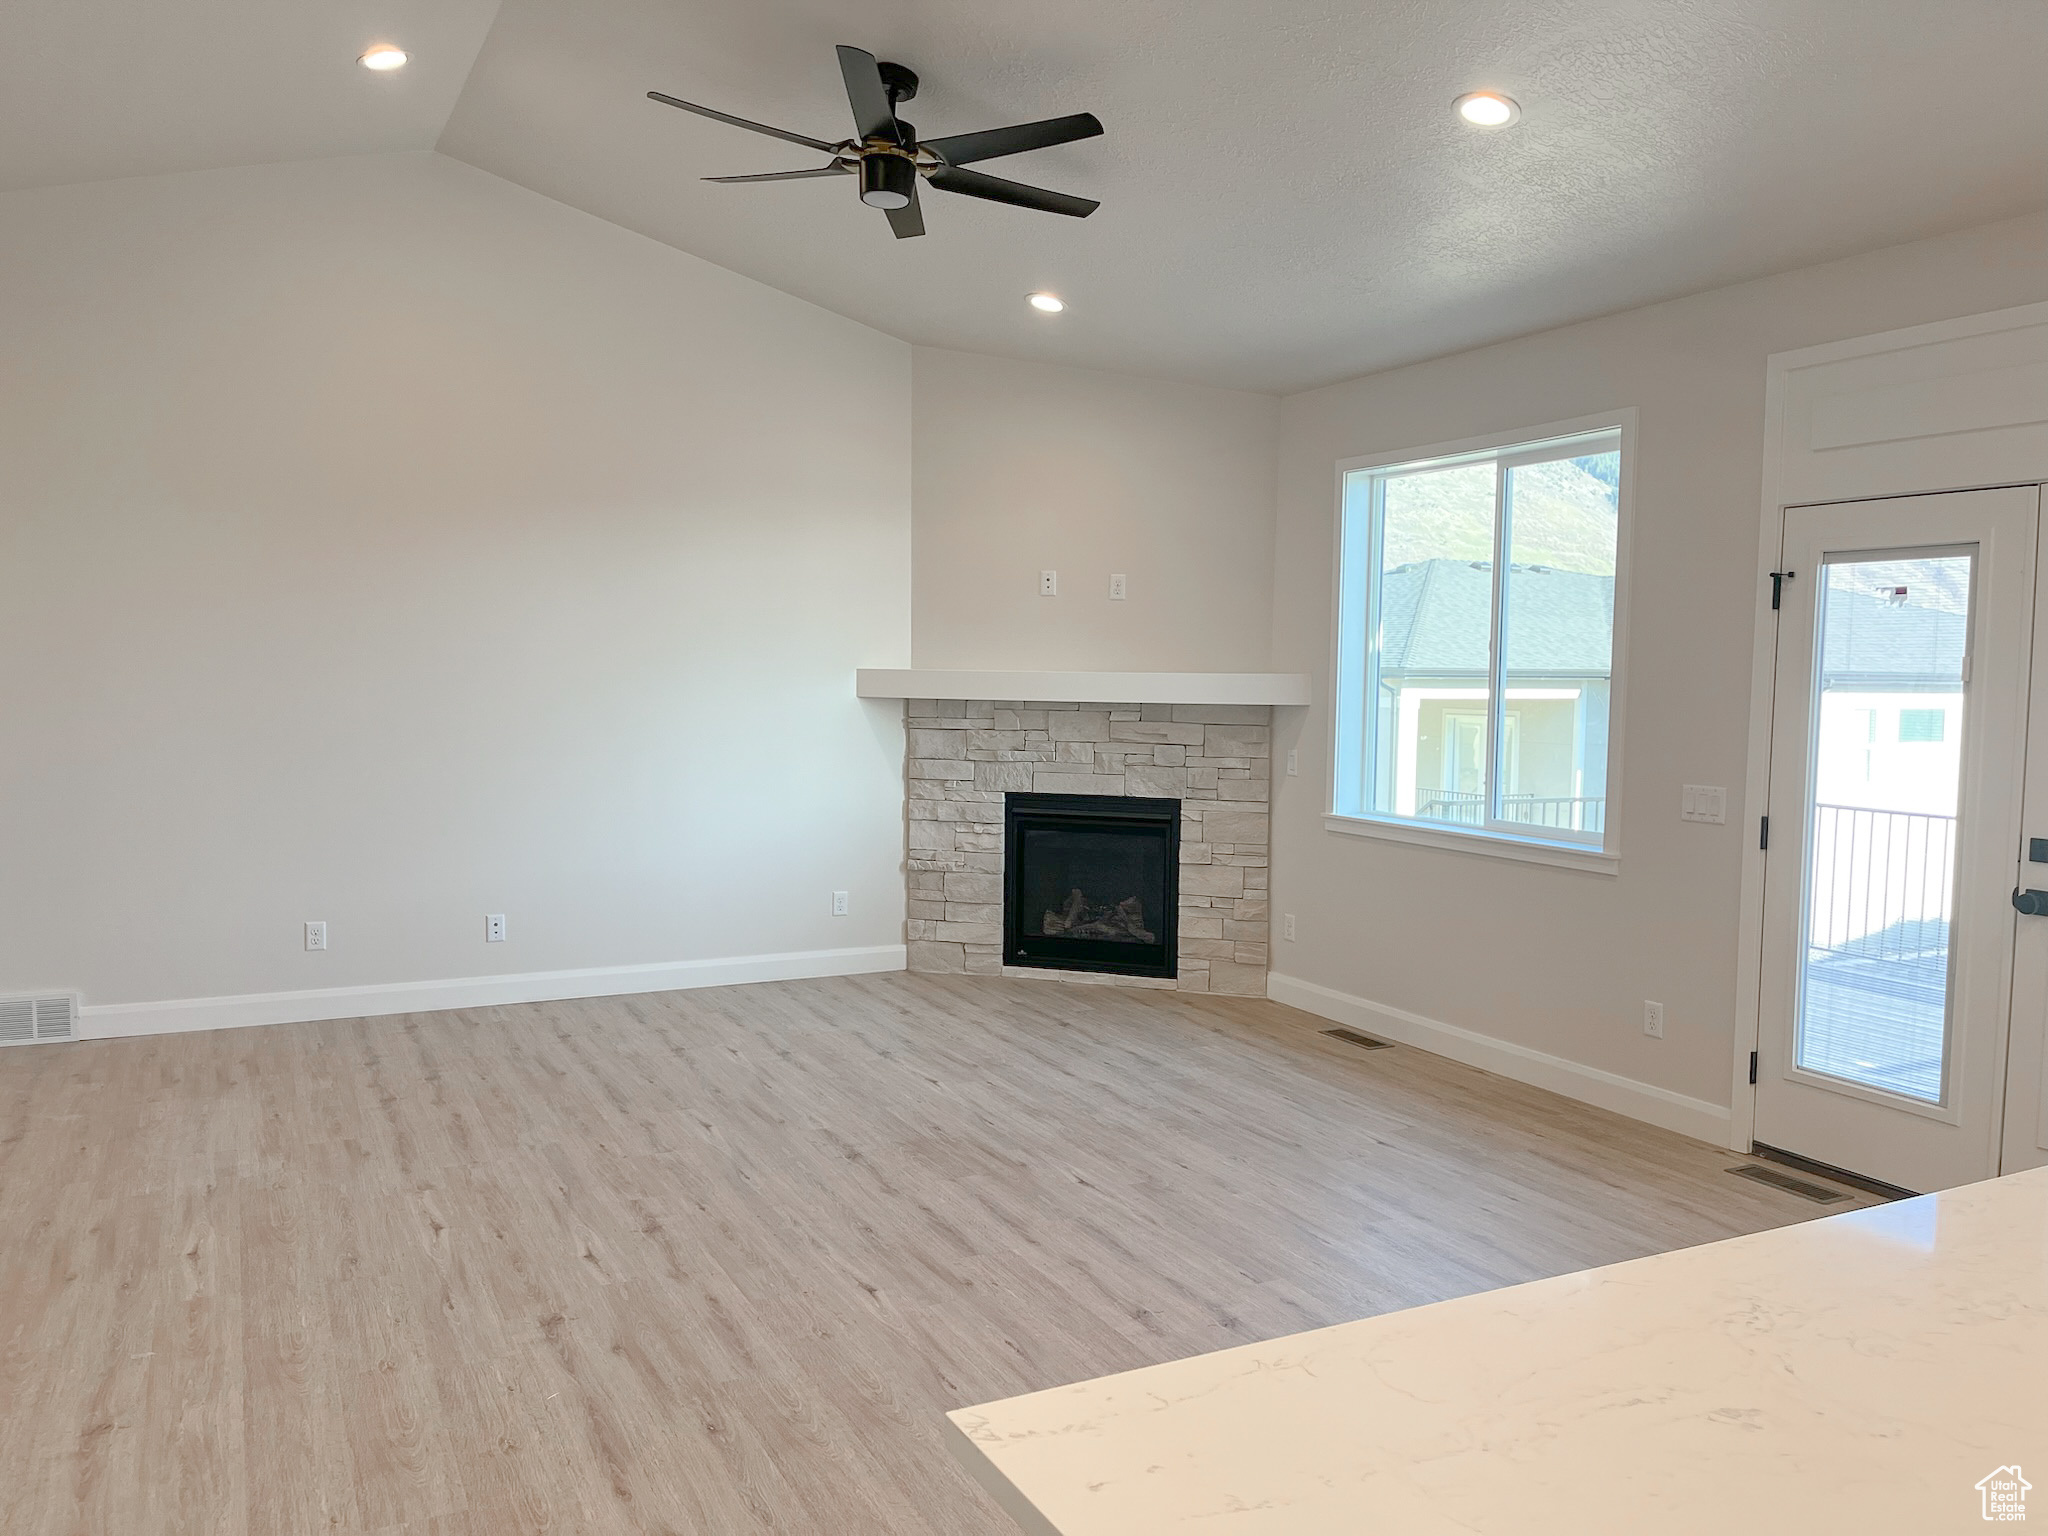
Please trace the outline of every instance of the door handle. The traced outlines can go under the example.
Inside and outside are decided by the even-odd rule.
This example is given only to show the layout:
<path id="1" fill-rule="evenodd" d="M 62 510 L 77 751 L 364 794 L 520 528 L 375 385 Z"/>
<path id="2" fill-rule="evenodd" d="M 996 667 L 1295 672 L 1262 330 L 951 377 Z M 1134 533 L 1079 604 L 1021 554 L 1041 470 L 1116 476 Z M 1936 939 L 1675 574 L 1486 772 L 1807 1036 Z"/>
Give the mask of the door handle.
<path id="1" fill-rule="evenodd" d="M 2015 888 L 2011 897 L 2012 904 L 2015 910 L 2022 915 L 2041 916 L 2048 916 L 2048 891 L 2036 889 L 2025 889 Z"/>

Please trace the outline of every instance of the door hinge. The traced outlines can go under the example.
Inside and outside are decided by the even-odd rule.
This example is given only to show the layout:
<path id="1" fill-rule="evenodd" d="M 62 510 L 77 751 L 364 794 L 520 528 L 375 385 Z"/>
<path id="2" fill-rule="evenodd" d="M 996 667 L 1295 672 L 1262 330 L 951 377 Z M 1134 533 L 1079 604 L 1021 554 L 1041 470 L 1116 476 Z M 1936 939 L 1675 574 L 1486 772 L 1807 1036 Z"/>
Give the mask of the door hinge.
<path id="1" fill-rule="evenodd" d="M 1756 1085 L 1758 1078 L 1758 1052 L 1752 1051 L 1749 1057 L 1749 1069 L 1748 1080 L 1751 1085 Z"/>
<path id="2" fill-rule="evenodd" d="M 1766 815 L 1760 818 L 1760 833 L 1759 850 L 1768 850 L 1768 816 Z"/>
<path id="3" fill-rule="evenodd" d="M 1774 612 L 1780 609 L 1783 583 L 1795 577 L 1796 571 L 1788 570 L 1769 572 L 1773 587 L 1771 607 Z"/>

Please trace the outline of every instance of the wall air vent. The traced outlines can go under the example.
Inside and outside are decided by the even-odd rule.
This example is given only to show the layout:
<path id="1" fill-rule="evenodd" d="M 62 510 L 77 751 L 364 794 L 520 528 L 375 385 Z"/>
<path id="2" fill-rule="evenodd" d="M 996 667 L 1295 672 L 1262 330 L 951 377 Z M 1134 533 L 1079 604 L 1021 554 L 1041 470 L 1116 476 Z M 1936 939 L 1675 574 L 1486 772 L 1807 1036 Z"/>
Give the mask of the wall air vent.
<path id="1" fill-rule="evenodd" d="M 19 1044 L 77 1039 L 78 1000 L 74 994 L 56 994 L 0 997 L 0 1045 Z"/>

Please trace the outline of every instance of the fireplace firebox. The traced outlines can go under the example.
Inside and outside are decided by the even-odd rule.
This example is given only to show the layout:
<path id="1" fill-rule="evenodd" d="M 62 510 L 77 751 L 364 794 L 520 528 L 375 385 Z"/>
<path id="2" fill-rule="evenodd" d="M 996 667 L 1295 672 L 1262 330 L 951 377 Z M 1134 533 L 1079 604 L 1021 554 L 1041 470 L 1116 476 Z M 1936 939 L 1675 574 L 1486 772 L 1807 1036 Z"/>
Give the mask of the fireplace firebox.
<path id="1" fill-rule="evenodd" d="M 1005 797 L 1004 965 L 1168 978 L 1176 976 L 1180 801 L 1173 799 L 1010 792 Z"/>

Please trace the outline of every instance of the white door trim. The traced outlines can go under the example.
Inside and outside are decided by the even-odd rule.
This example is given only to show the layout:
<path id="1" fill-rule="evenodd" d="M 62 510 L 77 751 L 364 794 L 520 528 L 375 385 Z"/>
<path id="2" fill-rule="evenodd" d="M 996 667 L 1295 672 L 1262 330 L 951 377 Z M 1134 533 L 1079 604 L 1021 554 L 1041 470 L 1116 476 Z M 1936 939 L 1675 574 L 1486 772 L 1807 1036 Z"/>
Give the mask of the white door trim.
<path id="1" fill-rule="evenodd" d="M 1729 1146 L 1747 1152 L 1754 1136 L 1755 1091 L 1749 1080 L 1751 1054 L 1759 1050 L 1765 861 L 1757 837 L 1768 798 L 1777 635 L 1770 594 L 1787 505 L 1929 492 L 1970 490 L 2011 483 L 2048 482 L 2048 406 L 2020 412 L 1985 404 L 1973 425 L 1968 413 L 1986 391 L 1957 390 L 1964 416 L 1957 418 L 1954 400 L 1940 422 L 1914 427 L 1908 400 L 1890 437 L 1866 433 L 1844 445 L 1841 433 L 1817 433 L 1807 412 L 1811 381 L 1839 373 L 1838 399 L 1869 398 L 1929 386 L 1928 379 L 1996 374 L 2005 379 L 2048 377 L 2048 301 L 1770 355 L 1767 361 L 1763 473 L 1761 489 L 1747 760 L 1743 794 L 1743 852 L 1731 1072 Z M 1893 359 L 1906 382 L 1881 376 Z"/>

